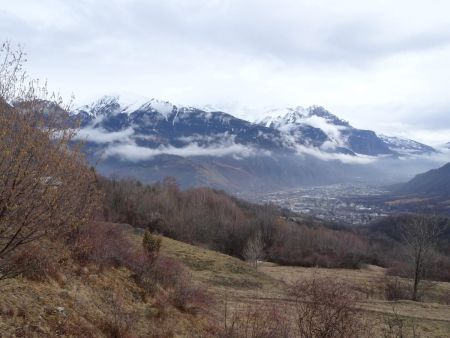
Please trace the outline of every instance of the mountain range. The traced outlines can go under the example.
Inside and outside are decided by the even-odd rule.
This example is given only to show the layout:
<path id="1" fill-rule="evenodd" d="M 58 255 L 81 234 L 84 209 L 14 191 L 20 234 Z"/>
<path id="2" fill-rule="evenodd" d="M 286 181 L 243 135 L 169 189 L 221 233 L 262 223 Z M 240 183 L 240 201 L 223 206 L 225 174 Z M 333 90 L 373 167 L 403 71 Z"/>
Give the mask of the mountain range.
<path id="1" fill-rule="evenodd" d="M 415 141 L 389 136 L 377 135 L 374 131 L 355 128 L 321 106 L 287 108 L 269 111 L 266 118 L 253 122 L 244 120 L 222 111 L 192 107 L 177 106 L 169 102 L 152 99 L 148 100 L 126 99 L 118 95 L 109 95 L 71 111 L 71 116 L 80 122 L 81 128 L 77 137 L 85 141 L 88 153 L 92 161 L 100 158 L 99 169 L 107 175 L 133 176 L 149 183 L 169 175 L 174 176 L 185 186 L 204 184 L 232 191 L 244 189 L 271 189 L 303 184 L 321 184 L 368 178 L 380 174 L 380 166 L 364 166 L 382 159 L 395 160 L 413 155 L 428 155 L 437 152 L 433 148 Z"/>

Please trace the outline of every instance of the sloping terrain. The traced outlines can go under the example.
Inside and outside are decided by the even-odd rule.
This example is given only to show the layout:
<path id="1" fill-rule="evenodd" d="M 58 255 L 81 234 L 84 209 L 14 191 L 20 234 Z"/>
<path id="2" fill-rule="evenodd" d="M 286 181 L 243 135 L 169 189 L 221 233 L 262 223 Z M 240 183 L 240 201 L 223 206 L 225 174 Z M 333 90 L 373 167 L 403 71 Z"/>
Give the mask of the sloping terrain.
<path id="1" fill-rule="evenodd" d="M 114 337 L 118 328 L 125 330 L 128 324 L 131 330 L 126 330 L 129 337 L 187 337 L 208 336 L 210 328 L 215 326 L 215 318 L 221 314 L 212 308 L 205 312 L 195 313 L 182 311 L 171 305 L 161 303 L 164 295 L 146 296 L 142 289 L 137 285 L 131 271 L 125 268 L 111 268 L 101 269 L 96 265 L 82 266 L 70 261 L 57 278 L 42 282 L 32 281 L 20 277 L 0 282 L 0 337 Z M 222 289 L 253 291 L 274 289 L 277 282 L 270 277 L 255 271 L 242 261 L 219 253 L 163 238 L 162 254 L 174 258 L 185 265 L 195 281 L 209 290 L 214 299 Z M 138 247 L 142 244 L 142 235 L 131 228 L 125 227 Z"/>
<path id="2" fill-rule="evenodd" d="M 44 282 L 35 282 L 20 278 L 2 282 L 0 297 L 0 337 L 112 337 L 117 327 L 125 330 L 128 324 L 133 332 L 133 337 L 188 336 L 194 335 L 204 327 L 203 319 L 194 315 L 182 312 L 173 307 L 164 309 L 164 316 L 156 298 L 142 299 L 142 291 L 135 283 L 129 270 L 113 268 L 100 272 L 93 268 L 81 273 L 78 269 L 74 271 L 66 270 L 64 280 Z"/>
<path id="3" fill-rule="evenodd" d="M 194 277 L 207 285 L 222 301 L 226 300 L 232 304 L 241 304 L 258 302 L 281 303 L 289 303 L 289 299 L 285 292 L 285 285 L 294 281 L 308 279 L 314 276 L 325 277 L 344 281 L 350 284 L 355 293 L 361 294 L 365 300 L 359 305 L 369 319 L 376 322 L 376 331 L 381 335 L 386 323 L 386 318 L 390 318 L 395 315 L 401 317 L 407 323 L 413 323 L 421 336 L 432 337 L 446 337 L 450 329 L 450 283 L 436 283 L 423 303 L 408 301 L 386 301 L 384 296 L 383 283 L 385 276 L 384 269 L 373 266 L 365 267 L 359 270 L 310 268 L 279 266 L 271 263 L 263 263 L 256 272 L 240 260 L 212 251 L 164 238 L 163 251 L 167 254 L 180 260 L 190 268 Z"/>
<path id="4" fill-rule="evenodd" d="M 439 168 L 431 170 L 427 172 L 418 175 L 411 180 L 405 184 L 399 186 L 397 191 L 401 193 L 417 194 L 424 195 L 432 197 L 450 197 L 450 163 L 449 163 Z"/>
<path id="5" fill-rule="evenodd" d="M 433 169 L 418 175 L 406 183 L 396 185 L 391 189 L 392 193 L 387 203 L 392 206 L 400 210 L 406 210 L 415 211 L 428 210 L 434 212 L 450 213 L 450 163 L 449 163 L 437 169 Z"/>
<path id="6" fill-rule="evenodd" d="M 162 310 L 157 298 L 142 296 L 142 291 L 135 283 L 129 270 L 122 268 L 99 270 L 93 266 L 85 267 L 69 266 L 64 277 L 46 282 L 32 282 L 22 278 L 13 279 L 2 283 L 0 297 L 0 331 L 4 337 L 40 337 L 45 336 L 88 337 L 111 337 L 108 328 L 117 323 L 132 322 L 132 337 L 183 337 L 208 336 L 213 321 L 216 327 L 222 325 L 225 301 L 229 309 L 237 308 L 243 304 L 266 303 L 290 305 L 290 300 L 285 291 L 285 284 L 299 279 L 306 280 L 316 275 L 350 282 L 354 292 L 365 296 L 359 306 L 367 318 L 375 323 L 377 335 L 381 335 L 389 318 L 401 318 L 405 325 L 413 324 L 415 331 L 426 337 L 447 337 L 450 327 L 449 283 L 436 283 L 425 303 L 405 301 L 384 301 L 382 286 L 384 272 L 382 268 L 368 267 L 358 270 L 283 267 L 264 262 L 256 271 L 240 260 L 216 252 L 164 238 L 162 244 L 162 253 L 183 263 L 190 272 L 194 280 L 206 287 L 215 300 L 208 314 L 187 313 L 170 306 Z M 138 246 L 141 240 L 141 231 L 130 229 L 129 235 Z"/>

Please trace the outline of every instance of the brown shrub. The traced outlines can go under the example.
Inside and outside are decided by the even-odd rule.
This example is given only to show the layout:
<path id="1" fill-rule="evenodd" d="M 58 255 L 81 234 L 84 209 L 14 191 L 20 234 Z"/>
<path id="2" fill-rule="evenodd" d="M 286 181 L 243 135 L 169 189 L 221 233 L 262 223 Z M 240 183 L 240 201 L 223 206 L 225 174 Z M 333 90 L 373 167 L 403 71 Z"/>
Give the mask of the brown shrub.
<path id="1" fill-rule="evenodd" d="M 180 278 L 173 289 L 171 294 L 171 298 L 172 304 L 180 310 L 189 312 L 194 313 L 201 311 L 207 311 L 210 306 L 213 300 L 204 287 L 193 282 L 189 275 L 185 275 L 185 277 Z"/>
<path id="2" fill-rule="evenodd" d="M 428 268 L 430 268 L 426 272 L 425 278 L 441 281 L 450 282 L 450 257 L 439 253 L 435 253 L 430 263 Z"/>
<path id="3" fill-rule="evenodd" d="M 146 230 L 143 237 L 143 247 L 146 254 L 152 259 L 156 258 L 158 256 L 161 246 L 162 240 L 160 236 L 151 233 L 150 231 Z"/>
<path id="4" fill-rule="evenodd" d="M 0 45 L 0 58 L 2 62 L 0 69 L 0 216 L 0 280 L 16 276 L 18 272 L 10 269 L 9 260 L 23 247 L 28 248 L 30 243 L 54 236 L 62 237 L 73 227 L 81 226 L 94 217 L 101 195 L 98 190 L 96 173 L 88 164 L 81 149 L 81 145 L 75 140 L 76 124 L 62 106 L 62 100 L 56 95 L 49 95 L 46 85 L 41 85 L 38 80 L 29 78 L 23 67 L 26 60 L 24 52 L 20 47 L 16 48 L 7 41 Z M 21 263 L 29 261 L 22 252 Z M 37 267 L 37 262 L 29 264 Z"/>
<path id="5" fill-rule="evenodd" d="M 366 240 L 351 231 L 343 230 L 335 230 L 320 226 L 310 227 L 303 225 L 289 223 L 277 228 L 274 244 L 268 251 L 268 260 L 284 265 L 297 265 L 310 267 L 315 266 L 330 268 L 359 268 L 362 264 L 370 262 L 372 258 L 367 255 L 368 249 L 368 244 Z"/>
<path id="6" fill-rule="evenodd" d="M 160 288 L 168 289 L 176 286 L 180 279 L 185 277 L 186 273 L 182 265 L 175 260 L 164 256 L 159 256 L 154 260 L 142 265 L 138 265 L 131 268 L 135 273 L 136 280 L 139 286 L 144 289 L 147 293 L 152 295 Z"/>
<path id="7" fill-rule="evenodd" d="M 107 317 L 101 319 L 101 323 L 100 325 L 102 330 L 108 337 L 115 338 L 133 338 L 133 324 L 135 320 L 135 314 L 126 310 L 124 306 L 123 301 L 120 295 L 115 294 L 111 294 L 108 298 L 109 302 L 108 306 L 110 307 Z"/>
<path id="8" fill-rule="evenodd" d="M 183 311 L 195 312 L 208 307 L 210 300 L 208 293 L 200 286 L 195 284 L 181 263 L 173 259 L 158 255 L 161 239 L 149 233 L 143 236 L 143 247 L 137 247 L 127 236 L 121 225 L 102 222 L 96 222 L 74 233 L 72 237 L 72 243 L 74 254 L 79 261 L 85 263 L 94 263 L 104 268 L 110 266 L 124 266 L 132 271 L 137 284 L 144 290 L 143 298 L 147 295 L 158 296 L 161 303 L 169 303 Z M 161 308 L 167 307 L 165 304 L 161 304 Z"/>
<path id="9" fill-rule="evenodd" d="M 78 229 L 72 233 L 70 244 L 75 258 L 82 263 L 93 263 L 97 264 L 102 268 L 110 266 L 127 266 L 140 264 L 142 262 L 134 262 L 142 252 L 136 249 L 134 244 L 128 239 L 122 225 L 103 222 L 93 222 L 83 227 Z"/>
<path id="10" fill-rule="evenodd" d="M 384 324 L 385 324 L 382 330 L 383 334 L 383 337 L 388 338 L 403 338 L 405 337 L 418 338 L 421 336 L 418 332 L 418 327 L 415 318 L 411 318 L 407 319 L 400 316 L 396 310 L 395 305 L 392 310 L 392 314 L 393 315 L 386 317 Z"/>
<path id="11" fill-rule="evenodd" d="M 440 298 L 440 302 L 441 304 L 450 305 L 450 291 L 446 290 L 447 291 L 443 291 L 443 293 Z"/>
<path id="12" fill-rule="evenodd" d="M 299 281 L 293 284 L 289 288 L 289 294 L 293 297 L 296 315 L 295 326 L 298 335 L 302 337 L 330 337 L 334 338 L 355 337 L 361 337 L 368 336 L 371 328 L 364 320 L 362 315 L 358 312 L 357 305 L 357 299 L 354 292 L 345 283 L 331 279 L 314 276 L 311 280 Z"/>
<path id="13" fill-rule="evenodd" d="M 291 332 L 292 330 L 290 321 L 283 306 L 278 305 L 271 305 L 262 303 L 246 304 L 238 307 L 230 316 L 227 302 L 224 307 L 223 318 L 223 326 L 219 328 L 212 334 L 214 337 L 229 338 L 242 338 L 247 337 L 270 338 L 283 338 L 292 337 Z"/>
<path id="14" fill-rule="evenodd" d="M 15 316 L 14 315 L 14 311 L 12 307 L 6 304 L 1 304 L 0 307 L 0 316 L 11 317 Z"/>
<path id="15" fill-rule="evenodd" d="M 169 303 L 183 311 L 194 312 L 207 309 L 211 302 L 211 298 L 205 289 L 199 285 L 194 283 L 191 277 L 182 264 L 173 259 L 164 256 L 160 256 L 155 259 L 149 260 L 146 265 L 141 265 L 134 270 L 137 283 L 146 293 L 155 296 L 158 302 L 159 308 L 164 309 Z"/>
<path id="16" fill-rule="evenodd" d="M 407 281 L 403 281 L 397 277 L 390 277 L 386 276 L 383 280 L 382 283 L 386 300 L 392 301 L 410 299 L 411 297 L 410 291 L 411 287 Z"/>
<path id="17" fill-rule="evenodd" d="M 39 281 L 45 281 L 52 277 L 58 278 L 58 273 L 61 267 L 68 258 L 69 254 L 64 245 L 56 241 L 40 240 L 20 249 L 11 257 L 9 264 L 13 265 L 15 271 L 30 280 Z"/>

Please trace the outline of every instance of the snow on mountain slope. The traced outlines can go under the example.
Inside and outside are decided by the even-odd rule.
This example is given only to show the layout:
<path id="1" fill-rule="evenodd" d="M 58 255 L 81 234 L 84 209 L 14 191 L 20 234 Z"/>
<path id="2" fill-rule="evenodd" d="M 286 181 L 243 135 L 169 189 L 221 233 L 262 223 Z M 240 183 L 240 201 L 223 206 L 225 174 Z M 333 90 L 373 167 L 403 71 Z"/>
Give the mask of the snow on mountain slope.
<path id="1" fill-rule="evenodd" d="M 143 97 L 129 95 L 117 94 L 108 94 L 110 95 L 105 95 L 91 103 L 82 105 L 75 110 L 75 114 L 76 113 L 83 111 L 95 117 L 107 113 L 111 114 L 126 113 L 130 113 L 136 110 L 149 100 Z"/>
<path id="2" fill-rule="evenodd" d="M 288 129 L 295 128 L 296 125 L 301 124 L 307 124 L 316 127 L 319 122 L 321 126 L 326 124 L 334 126 L 338 126 L 344 128 L 350 127 L 349 123 L 341 119 L 319 106 L 313 106 L 306 108 L 299 106 L 292 108 L 285 108 L 272 110 L 267 113 L 268 116 L 257 123 L 262 124 L 268 127 L 280 129 Z"/>
<path id="3" fill-rule="evenodd" d="M 169 102 L 165 101 L 158 100 L 154 98 L 144 104 L 138 109 L 143 110 L 147 110 L 151 109 L 157 112 L 163 116 L 167 121 L 169 117 L 172 114 L 176 108 L 176 106 Z"/>
<path id="4" fill-rule="evenodd" d="M 81 122 L 81 129 L 77 136 L 86 142 L 86 152 L 95 164 L 102 157 L 100 172 L 110 175 L 135 176 L 147 182 L 159 180 L 168 175 L 176 176 L 186 187 L 195 184 L 209 184 L 227 189 L 234 186 L 240 189 L 261 189 L 270 184 L 289 187 L 298 184 L 324 184 L 364 177 L 370 178 L 381 176 L 377 173 L 382 161 L 398 161 L 405 148 L 413 149 L 411 158 L 416 158 L 416 152 L 427 147 L 411 141 L 405 142 L 395 138 L 379 138 L 374 131 L 357 129 L 321 107 L 315 106 L 307 108 L 297 107 L 270 111 L 270 116 L 256 124 L 234 116 L 214 107 L 207 109 L 179 106 L 166 101 L 123 95 L 107 95 L 72 112 L 73 118 Z"/>
<path id="5" fill-rule="evenodd" d="M 269 111 L 267 117 L 257 123 L 267 127 L 279 130 L 295 137 L 298 141 L 302 141 L 301 143 L 318 147 L 326 151 L 332 151 L 338 148 L 346 148 L 346 139 L 342 132 L 344 130 L 350 128 L 349 124 L 330 113 L 321 107 L 314 106 L 306 108 L 299 106 L 294 108 L 286 108 Z"/>
<path id="6" fill-rule="evenodd" d="M 305 119 L 307 115 L 306 110 L 302 107 L 299 106 L 295 108 L 287 108 L 272 110 L 268 112 L 268 116 L 262 120 L 258 122 L 260 124 L 270 128 L 289 130 L 299 124 Z"/>
<path id="7" fill-rule="evenodd" d="M 133 105 L 126 103 L 118 96 L 106 96 L 91 104 L 83 106 L 73 112 L 74 117 L 82 120 L 79 137 L 86 141 L 98 153 L 102 153 L 106 156 L 117 156 L 119 149 L 121 158 L 134 160 L 144 158 L 151 158 L 159 154 L 186 154 L 186 156 L 224 156 L 234 152 L 239 156 L 247 156 L 254 153 L 263 153 L 274 150 L 279 153 L 294 152 L 294 147 L 284 140 L 279 131 L 263 127 L 222 112 L 208 112 L 192 107 L 182 107 L 174 105 L 169 102 L 152 99 L 142 104 Z"/>
<path id="8" fill-rule="evenodd" d="M 389 147 L 393 151 L 401 155 L 416 155 L 431 154 L 437 151 L 431 147 L 413 140 L 397 137 L 388 136 L 384 135 L 379 135 L 380 139 L 382 139 Z"/>
<path id="9" fill-rule="evenodd" d="M 357 129 L 320 106 L 287 108 L 269 111 L 269 116 L 257 123 L 252 123 L 215 109 L 205 110 L 193 107 L 178 106 L 166 101 L 126 95 L 107 95 L 90 104 L 84 105 L 74 111 L 73 115 L 80 119 L 82 128 L 80 134 L 98 144 L 107 144 L 106 140 L 138 147 L 138 152 L 143 148 L 174 147 L 178 148 L 190 146 L 209 147 L 230 147 L 236 145 L 252 147 L 257 151 L 272 151 L 304 154 L 312 151 L 323 157 L 325 153 L 346 155 L 347 157 L 391 155 L 415 155 L 433 152 L 432 148 L 414 141 L 384 136 L 380 138 L 373 131 Z"/>
<path id="10" fill-rule="evenodd" d="M 360 154 L 372 156 L 385 155 L 393 155 L 397 154 L 393 146 L 392 148 L 383 140 L 378 137 L 373 131 L 357 129 L 353 127 L 346 121 L 339 118 L 322 107 L 318 106 L 312 106 L 306 109 L 301 107 L 292 108 L 270 111 L 269 116 L 259 122 L 262 125 L 279 130 L 292 136 L 300 143 L 313 146 L 327 152 L 338 152 L 352 154 Z M 419 151 L 418 147 L 415 151 Z"/>
<path id="11" fill-rule="evenodd" d="M 94 117 L 98 117 L 100 115 L 116 115 L 121 113 L 128 114 L 128 115 L 138 110 L 147 110 L 151 109 L 157 112 L 166 118 L 171 114 L 175 105 L 169 102 L 155 99 L 156 98 L 148 98 L 140 96 L 128 94 L 108 94 L 110 95 L 105 95 L 91 103 L 82 105 L 73 111 L 76 114 L 84 111 Z"/>

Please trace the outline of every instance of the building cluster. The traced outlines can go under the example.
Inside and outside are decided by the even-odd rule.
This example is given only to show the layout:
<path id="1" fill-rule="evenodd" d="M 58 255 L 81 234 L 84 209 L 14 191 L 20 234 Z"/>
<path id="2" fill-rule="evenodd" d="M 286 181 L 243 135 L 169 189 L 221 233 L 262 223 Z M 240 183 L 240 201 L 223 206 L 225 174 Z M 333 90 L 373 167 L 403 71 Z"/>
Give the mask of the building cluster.
<path id="1" fill-rule="evenodd" d="M 351 224 L 367 224 L 378 218 L 388 216 L 389 210 L 387 206 L 383 203 L 377 203 L 377 196 L 381 196 L 386 193 L 382 188 L 363 184 L 336 184 L 324 186 L 306 187 L 260 195 L 256 198 L 259 203 L 271 203 L 291 210 L 297 213 L 312 216 L 320 219 L 342 223 Z"/>

